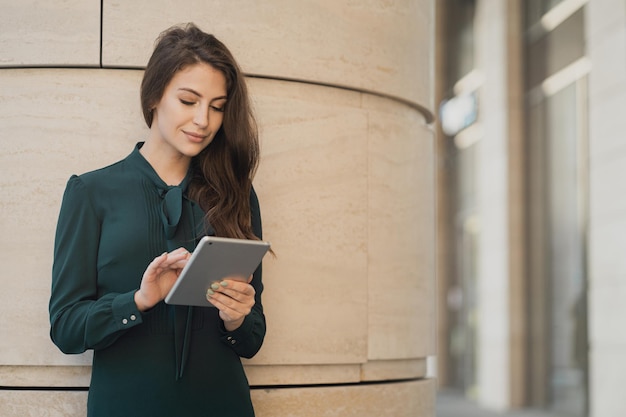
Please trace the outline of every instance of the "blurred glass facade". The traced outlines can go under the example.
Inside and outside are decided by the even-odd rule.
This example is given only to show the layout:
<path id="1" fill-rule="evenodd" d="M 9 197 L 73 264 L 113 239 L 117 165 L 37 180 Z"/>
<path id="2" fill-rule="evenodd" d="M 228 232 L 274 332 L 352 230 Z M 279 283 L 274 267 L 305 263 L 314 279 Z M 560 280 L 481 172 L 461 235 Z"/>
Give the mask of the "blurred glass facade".
<path id="1" fill-rule="evenodd" d="M 526 136 L 528 145 L 528 241 L 529 337 L 528 344 L 529 364 L 528 393 L 530 406 L 543 406 L 574 416 L 586 416 L 588 371 L 587 360 L 586 256 L 587 182 L 587 86 L 584 26 L 585 6 L 555 20 L 554 27 L 542 23 L 542 17 L 556 9 L 557 1 L 535 1 L 527 3 L 525 31 Z"/>
<path id="2" fill-rule="evenodd" d="M 522 351 L 521 359 L 510 375 L 520 383 L 521 400 L 515 406 L 541 408 L 568 416 L 586 416 L 588 412 L 587 261 L 586 239 L 588 211 L 586 206 L 588 199 L 587 86 L 588 62 L 585 49 L 585 0 L 528 0 L 509 2 L 518 9 L 508 12 L 508 19 L 519 19 L 519 25 L 510 25 L 519 32 L 510 35 L 512 39 L 518 39 L 521 53 L 518 67 L 503 72 L 523 74 L 518 82 L 522 95 L 517 102 L 509 100 L 511 106 L 519 106 L 519 133 L 522 138 L 523 166 L 518 174 L 523 176 L 522 234 L 509 237 L 523 244 L 523 294 L 513 294 L 511 299 L 522 302 L 522 331 L 511 337 L 510 351 Z M 478 122 L 443 134 L 439 150 L 445 165 L 444 179 L 440 191 L 444 196 L 441 224 L 447 227 L 449 262 L 440 291 L 440 302 L 446 306 L 440 330 L 440 385 L 459 389 L 469 397 L 476 397 L 482 388 L 477 368 L 481 319 L 479 312 L 481 297 L 477 292 L 480 270 L 477 264 L 480 256 L 489 258 L 480 244 L 481 225 L 490 220 L 480 214 L 481 172 L 486 162 L 478 151 L 485 134 L 479 122 L 491 116 L 480 112 L 487 98 L 482 92 L 486 62 L 475 59 L 483 53 L 476 38 L 485 22 L 476 18 L 478 8 L 490 3 L 479 0 L 444 0 L 439 5 L 439 22 L 445 22 L 438 48 L 440 67 L 440 98 L 443 102 L 468 93 L 476 94 Z M 442 106 L 441 118 L 442 125 L 450 116 Z M 501 313 L 507 317 L 515 314 L 508 310 Z"/>

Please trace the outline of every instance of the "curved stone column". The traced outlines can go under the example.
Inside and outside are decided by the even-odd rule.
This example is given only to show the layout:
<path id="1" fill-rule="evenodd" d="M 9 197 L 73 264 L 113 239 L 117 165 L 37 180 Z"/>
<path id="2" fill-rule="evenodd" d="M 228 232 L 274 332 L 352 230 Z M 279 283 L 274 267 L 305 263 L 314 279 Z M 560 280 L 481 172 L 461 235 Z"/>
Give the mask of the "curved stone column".
<path id="1" fill-rule="evenodd" d="M 47 308 L 54 229 L 64 185 L 68 177 L 121 159 L 147 133 L 140 114 L 138 94 L 142 70 L 158 32 L 172 24 L 192 20 L 230 46 L 246 71 L 262 134 L 262 163 L 254 183 L 261 200 L 266 238 L 271 241 L 278 256 L 265 262 L 264 273 L 268 334 L 262 352 L 245 363 L 258 416 L 434 416 L 434 382 L 426 377 L 426 357 L 434 354 L 434 134 L 429 125 L 432 118 L 433 1 L 355 2 L 274 0 L 270 2 L 230 1 L 208 6 L 198 1 L 178 1 L 175 10 L 167 1 L 103 2 L 101 10 L 85 0 L 66 1 L 60 10 L 33 0 L 12 5 L 0 21 L 8 30 L 0 32 L 0 134 L 3 195 L 0 199 L 0 251 L 12 262 L 4 269 L 0 287 L 0 387 L 0 415 L 40 415 L 43 409 L 60 416 L 73 415 L 83 409 L 86 393 L 64 390 L 68 387 L 88 387 L 90 355 L 64 356 L 48 340 Z M 23 387 L 58 387 L 58 391 L 32 392 Z M 73 24 L 74 35 L 63 31 Z M 22 24 L 33 29 L 24 34 Z"/>

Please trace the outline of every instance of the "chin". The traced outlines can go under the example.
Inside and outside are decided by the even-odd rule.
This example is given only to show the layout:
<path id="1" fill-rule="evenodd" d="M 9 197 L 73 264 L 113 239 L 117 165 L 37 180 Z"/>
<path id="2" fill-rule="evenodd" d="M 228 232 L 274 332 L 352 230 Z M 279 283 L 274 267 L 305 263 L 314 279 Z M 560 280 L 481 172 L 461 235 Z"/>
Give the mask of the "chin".
<path id="1" fill-rule="evenodd" d="M 205 149 L 210 145 L 211 141 L 201 143 L 193 144 L 184 147 L 184 149 L 181 149 L 181 153 L 182 153 L 186 156 L 191 157 L 195 157 L 197 156 Z"/>

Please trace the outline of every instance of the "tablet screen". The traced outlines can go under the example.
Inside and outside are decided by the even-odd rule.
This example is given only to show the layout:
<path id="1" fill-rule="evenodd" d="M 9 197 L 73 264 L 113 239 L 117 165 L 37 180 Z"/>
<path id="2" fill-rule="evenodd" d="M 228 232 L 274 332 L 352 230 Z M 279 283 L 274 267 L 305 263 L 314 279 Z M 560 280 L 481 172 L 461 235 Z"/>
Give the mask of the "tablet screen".
<path id="1" fill-rule="evenodd" d="M 268 242 L 242 239 L 225 238 L 210 236 L 205 236 L 200 241 L 188 262 L 171 290 L 165 298 L 166 303 L 170 304 L 212 307 L 214 306 L 205 299 L 207 290 L 213 282 L 218 282 L 227 277 L 239 276 L 245 281 L 254 272 L 271 246 Z"/>

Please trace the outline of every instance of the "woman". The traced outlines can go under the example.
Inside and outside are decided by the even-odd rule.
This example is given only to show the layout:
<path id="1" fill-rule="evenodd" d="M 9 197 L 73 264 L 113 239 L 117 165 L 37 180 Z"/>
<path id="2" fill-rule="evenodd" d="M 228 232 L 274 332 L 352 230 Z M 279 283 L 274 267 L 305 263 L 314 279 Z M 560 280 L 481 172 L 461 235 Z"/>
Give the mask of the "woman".
<path id="1" fill-rule="evenodd" d="M 94 352 L 87 416 L 238 416 L 253 416 L 249 386 L 239 357 L 253 357 L 261 347 L 266 330 L 261 298 L 263 288 L 260 266 L 248 282 L 226 279 L 206 296 L 217 309 L 166 305 L 163 301 L 201 236 L 205 234 L 246 239 L 262 239 L 259 204 L 251 184 L 258 160 L 258 140 L 243 75 L 228 49 L 218 40 L 191 24 L 170 29 L 161 35 L 146 68 L 141 87 L 141 104 L 149 132 L 145 143 L 139 143 L 128 157 L 111 166 L 70 178 L 65 191 L 56 233 L 50 311 L 52 341 L 65 353 L 80 353 L 92 348 Z"/>

